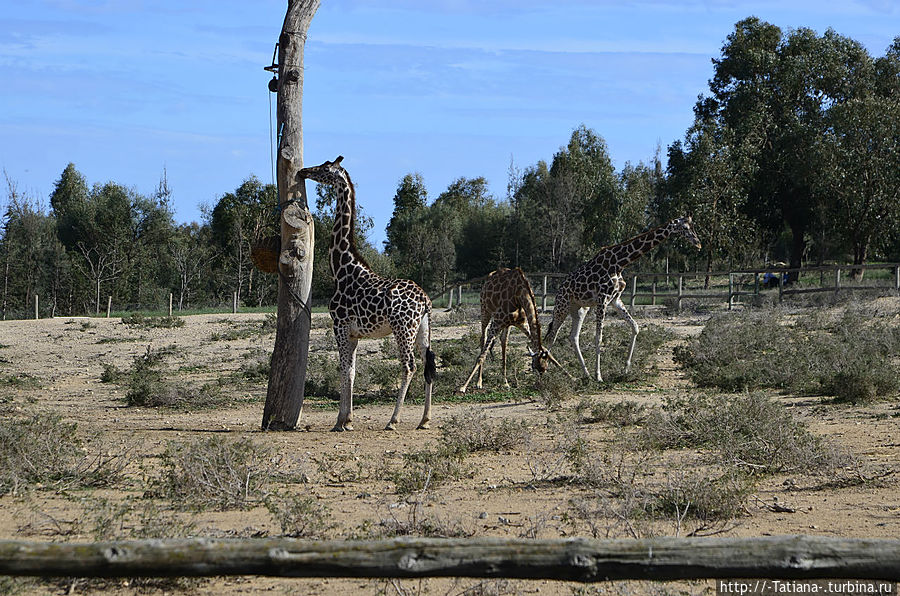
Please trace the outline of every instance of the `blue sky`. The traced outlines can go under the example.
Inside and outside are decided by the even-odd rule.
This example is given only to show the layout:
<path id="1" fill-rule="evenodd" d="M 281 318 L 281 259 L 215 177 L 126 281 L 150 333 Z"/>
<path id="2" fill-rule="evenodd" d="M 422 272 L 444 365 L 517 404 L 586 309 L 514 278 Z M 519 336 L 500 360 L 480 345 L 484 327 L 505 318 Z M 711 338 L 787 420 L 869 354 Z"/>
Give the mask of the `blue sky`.
<path id="1" fill-rule="evenodd" d="M 880 57 L 900 30 L 900 3 L 895 0 L 793 1 L 547 0 L 324 0 L 311 25 L 305 56 L 304 127 L 305 163 L 310 166 L 340 154 L 357 187 L 359 204 L 376 220 L 370 239 L 380 247 L 398 181 L 408 172 L 421 172 L 433 199 L 457 177 L 485 176 L 495 197 L 504 198 L 511 159 L 520 169 L 552 156 L 581 123 L 597 131 L 607 142 L 616 167 L 645 160 L 685 134 L 697 95 L 706 91 L 714 59 L 737 21 L 753 14 L 785 29 L 808 26 L 821 33 L 829 27 L 864 44 L 872 55 Z M 270 62 L 284 16 L 286 1 L 185 0 L 129 1 L 28 0 L 6 3 L 0 15 L 0 166 L 24 193 L 46 201 L 66 163 L 73 162 L 90 183 L 114 181 L 150 195 L 166 168 L 178 221 L 200 220 L 200 204 L 212 204 L 252 174 L 271 182 L 268 74 L 261 69 Z"/>

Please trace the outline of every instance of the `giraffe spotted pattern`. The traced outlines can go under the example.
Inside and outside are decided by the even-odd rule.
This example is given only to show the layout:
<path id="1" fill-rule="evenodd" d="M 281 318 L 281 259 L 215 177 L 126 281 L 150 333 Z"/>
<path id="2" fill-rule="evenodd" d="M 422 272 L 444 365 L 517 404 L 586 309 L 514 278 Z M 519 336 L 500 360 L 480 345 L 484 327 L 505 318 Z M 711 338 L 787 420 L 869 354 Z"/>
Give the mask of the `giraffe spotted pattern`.
<path id="1" fill-rule="evenodd" d="M 597 307 L 595 340 L 596 362 L 594 379 L 599 382 L 603 380 L 600 370 L 600 349 L 606 310 L 610 304 L 620 311 L 632 328 L 632 337 L 625 368 L 626 374 L 630 369 L 639 328 L 636 322 L 626 309 L 620 297 L 627 285 L 622 274 L 625 267 L 673 235 L 682 235 L 698 249 L 702 246 L 693 228 L 691 216 L 676 218 L 665 225 L 650 230 L 619 244 L 602 248 L 595 258 L 582 264 L 563 281 L 557 293 L 552 318 L 545 339 L 548 347 L 552 347 L 562 325 L 567 317 L 572 316 L 570 339 L 585 375 L 590 377 L 580 346 L 580 333 L 584 320 L 591 308 Z"/>
<path id="2" fill-rule="evenodd" d="M 355 191 L 349 175 L 341 165 L 342 156 L 336 160 L 300 170 L 298 178 L 311 180 L 334 187 L 337 193 L 337 202 L 329 256 L 331 269 L 335 283 L 335 291 L 329 306 L 340 360 L 341 382 L 340 406 L 335 431 L 352 430 L 352 397 L 356 368 L 356 354 L 359 338 L 379 338 L 393 334 L 398 347 L 402 378 L 395 409 L 386 429 L 395 430 L 399 420 L 399 413 L 416 367 L 417 348 L 424 360 L 425 384 L 425 408 L 418 428 L 429 428 L 432 390 L 436 366 L 434 355 L 430 348 L 430 325 L 431 301 L 422 288 L 410 280 L 384 278 L 373 271 L 357 251 L 355 243 Z"/>

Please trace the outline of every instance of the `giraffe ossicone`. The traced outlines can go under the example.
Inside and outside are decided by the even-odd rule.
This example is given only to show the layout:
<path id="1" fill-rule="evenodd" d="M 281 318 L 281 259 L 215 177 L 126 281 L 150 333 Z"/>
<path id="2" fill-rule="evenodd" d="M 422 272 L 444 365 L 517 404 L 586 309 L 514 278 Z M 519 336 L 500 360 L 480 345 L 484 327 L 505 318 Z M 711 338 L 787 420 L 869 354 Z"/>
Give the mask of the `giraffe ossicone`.
<path id="1" fill-rule="evenodd" d="M 636 322 L 626 309 L 620 297 L 627 285 L 622 274 L 625 267 L 673 235 L 682 235 L 697 249 L 701 249 L 701 243 L 693 228 L 693 222 L 690 215 L 674 219 L 662 226 L 647 231 L 621 243 L 602 248 L 594 258 L 575 269 L 562 283 L 557 293 L 551 322 L 547 330 L 545 342 L 551 348 L 567 316 L 572 316 L 570 339 L 585 375 L 590 378 L 580 347 L 580 334 L 582 325 L 590 309 L 596 307 L 596 332 L 595 339 L 596 365 L 594 379 L 601 383 L 600 360 L 600 351 L 606 308 L 611 304 L 620 311 L 632 328 L 632 336 L 625 368 L 626 375 L 630 370 L 639 328 Z"/>
<path id="2" fill-rule="evenodd" d="M 432 391 L 436 368 L 435 356 L 430 347 L 430 325 L 431 301 L 423 289 L 410 280 L 384 278 L 374 272 L 357 250 L 355 238 L 355 190 L 349 175 L 341 165 L 344 156 L 338 156 L 335 160 L 300 170 L 297 175 L 299 182 L 309 179 L 335 188 L 337 199 L 329 256 L 330 267 L 335 283 L 335 291 L 329 305 L 339 355 L 341 378 L 339 415 L 333 431 L 352 430 L 352 399 L 358 341 L 363 338 L 379 338 L 393 334 L 398 347 L 402 377 L 394 412 L 385 429 L 394 430 L 398 424 L 400 411 L 416 368 L 416 350 L 424 360 L 425 402 L 423 416 L 417 428 L 429 428 Z"/>

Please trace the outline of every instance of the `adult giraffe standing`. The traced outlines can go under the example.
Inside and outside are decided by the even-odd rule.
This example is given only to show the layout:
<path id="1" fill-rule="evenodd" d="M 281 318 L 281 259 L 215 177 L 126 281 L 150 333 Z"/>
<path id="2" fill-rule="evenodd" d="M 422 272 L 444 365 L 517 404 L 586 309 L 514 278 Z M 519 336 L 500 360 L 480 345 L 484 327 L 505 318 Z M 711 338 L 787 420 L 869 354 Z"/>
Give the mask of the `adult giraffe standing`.
<path id="1" fill-rule="evenodd" d="M 600 360 L 600 349 L 606 308 L 611 304 L 621 312 L 632 328 L 632 337 L 625 368 L 626 375 L 630 368 L 639 328 L 636 322 L 626 309 L 621 299 L 621 295 L 627 285 L 622 274 L 624 268 L 674 234 L 683 235 L 696 249 L 701 249 L 701 243 L 693 229 L 691 216 L 686 216 L 675 219 L 664 225 L 647 231 L 621 243 L 602 248 L 593 259 L 582 264 L 563 281 L 557 293 L 551 322 L 547 329 L 545 340 L 547 347 L 552 347 L 561 327 L 567 316 L 572 315 L 570 338 L 585 375 L 590 378 L 580 347 L 579 335 L 584 320 L 591 307 L 597 307 L 595 344 L 596 354 L 595 380 L 601 383 Z"/>
<path id="2" fill-rule="evenodd" d="M 333 431 L 352 430 L 352 396 L 355 373 L 357 344 L 360 338 L 381 338 L 393 333 L 399 350 L 402 378 L 395 409 L 385 430 L 396 430 L 399 412 L 416 368 L 415 347 L 419 349 L 424 360 L 425 392 L 424 414 L 418 428 L 429 428 L 432 389 L 436 368 L 434 353 L 430 350 L 430 324 L 431 302 L 424 290 L 410 280 L 387 279 L 375 273 L 358 252 L 355 241 L 355 191 L 349 175 L 341 165 L 343 156 L 317 166 L 301 169 L 297 175 L 299 179 L 310 179 L 335 188 L 337 199 L 331 245 L 329 252 L 330 266 L 335 283 L 335 291 L 329 306 L 340 359 L 341 383 L 339 415 Z"/>

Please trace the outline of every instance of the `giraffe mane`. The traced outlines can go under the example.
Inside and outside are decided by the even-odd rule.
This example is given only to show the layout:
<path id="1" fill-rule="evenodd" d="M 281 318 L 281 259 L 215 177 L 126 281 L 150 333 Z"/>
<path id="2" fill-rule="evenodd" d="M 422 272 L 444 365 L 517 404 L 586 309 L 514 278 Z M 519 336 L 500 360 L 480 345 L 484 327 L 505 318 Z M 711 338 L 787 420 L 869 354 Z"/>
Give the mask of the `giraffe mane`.
<path id="1" fill-rule="evenodd" d="M 541 333 L 540 320 L 537 314 L 536 302 L 536 298 L 530 283 L 529 283 L 520 267 L 516 267 L 515 272 L 524 283 L 524 286 L 528 289 L 531 309 L 533 311 L 529 314 L 534 316 L 534 326 L 538 341 L 538 346 L 542 348 Z M 530 320 L 528 324 L 532 324 Z"/>
<path id="2" fill-rule="evenodd" d="M 350 219 L 349 242 L 349 250 L 360 263 L 367 268 L 371 269 L 370 265 L 364 257 L 360 253 L 356 241 L 356 196 L 355 187 L 348 172 L 342 167 L 340 168 L 347 183 L 350 193 Z"/>

